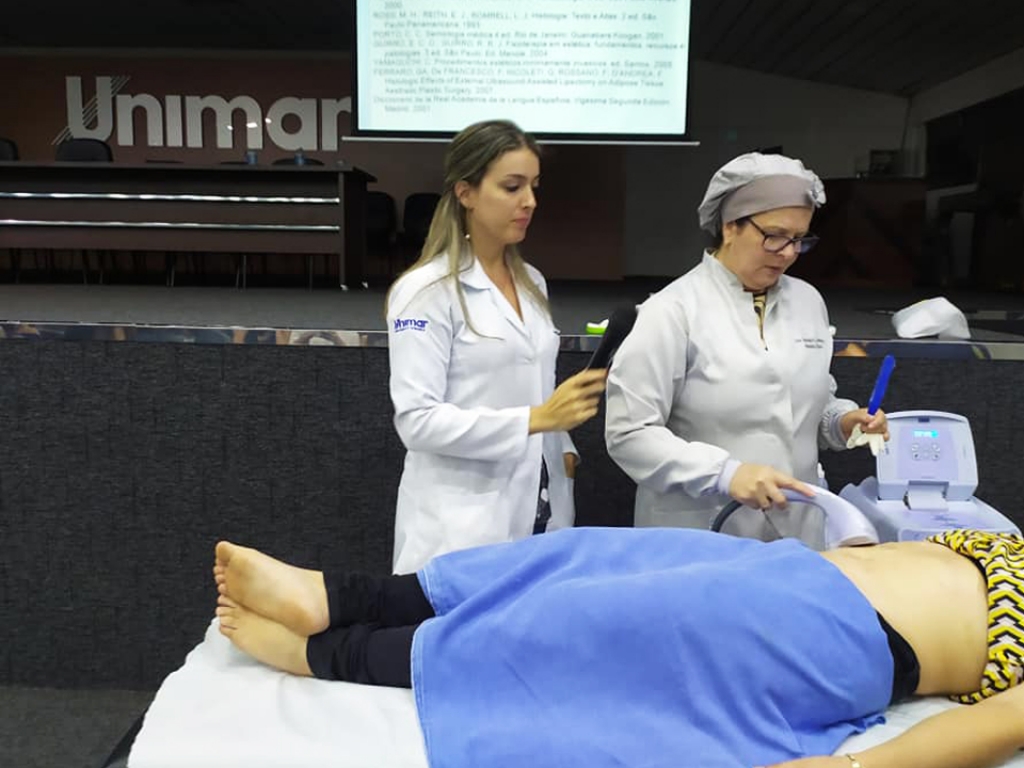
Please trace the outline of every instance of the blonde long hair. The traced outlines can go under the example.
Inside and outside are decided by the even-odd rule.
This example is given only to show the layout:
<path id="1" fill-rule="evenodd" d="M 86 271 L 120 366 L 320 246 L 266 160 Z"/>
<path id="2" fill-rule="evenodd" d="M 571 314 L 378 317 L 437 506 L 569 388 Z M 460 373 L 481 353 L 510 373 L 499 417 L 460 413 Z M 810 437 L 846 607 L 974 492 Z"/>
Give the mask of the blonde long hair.
<path id="1" fill-rule="evenodd" d="M 447 270 L 441 280 L 449 278 L 453 280 L 460 305 L 470 329 L 477 333 L 470 320 L 458 274 L 471 266 L 473 257 L 466 240 L 467 227 L 465 210 L 456 196 L 455 188 L 458 181 L 464 181 L 474 187 L 479 185 L 493 162 L 509 151 L 527 148 L 539 157 L 540 149 L 534 138 L 520 129 L 515 123 L 505 120 L 490 120 L 476 123 L 464 129 L 452 141 L 446 153 L 444 165 L 445 171 L 443 192 L 437 205 L 419 258 L 402 275 L 427 265 L 443 252 L 447 254 Z M 516 284 L 524 288 L 531 299 L 546 313 L 551 315 L 547 299 L 530 276 L 517 246 L 513 244 L 505 247 L 506 259 Z M 384 305 L 387 309 L 390 294 L 390 288 Z"/>

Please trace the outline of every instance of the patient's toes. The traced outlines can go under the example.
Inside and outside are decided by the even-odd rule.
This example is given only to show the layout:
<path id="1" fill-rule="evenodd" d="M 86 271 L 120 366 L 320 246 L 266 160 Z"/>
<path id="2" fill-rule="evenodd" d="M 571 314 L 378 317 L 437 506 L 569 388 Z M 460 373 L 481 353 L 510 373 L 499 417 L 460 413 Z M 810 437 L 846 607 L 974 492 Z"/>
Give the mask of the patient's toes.
<path id="1" fill-rule="evenodd" d="M 227 567 L 237 547 L 229 541 L 221 541 L 216 544 L 215 551 L 215 564 L 223 567 Z"/>
<path id="2" fill-rule="evenodd" d="M 218 547 L 218 557 L 224 564 L 223 580 L 217 580 L 218 593 L 228 596 L 245 608 L 284 625 L 298 634 L 308 636 L 325 630 L 328 625 L 329 615 L 323 577 L 319 572 L 292 566 L 256 550 L 222 542 Z"/>
<path id="3" fill-rule="evenodd" d="M 293 632 L 281 624 L 241 607 L 230 608 L 224 607 L 218 609 L 219 614 L 222 610 L 230 623 L 227 631 L 222 630 L 235 646 L 260 661 L 281 670 L 297 675 L 310 676 L 311 672 L 306 661 L 306 638 Z"/>
<path id="4" fill-rule="evenodd" d="M 237 628 L 237 622 L 238 614 L 235 608 L 227 606 L 219 606 L 215 612 L 219 622 L 219 629 L 224 634 L 228 634 L 233 630 Z"/>

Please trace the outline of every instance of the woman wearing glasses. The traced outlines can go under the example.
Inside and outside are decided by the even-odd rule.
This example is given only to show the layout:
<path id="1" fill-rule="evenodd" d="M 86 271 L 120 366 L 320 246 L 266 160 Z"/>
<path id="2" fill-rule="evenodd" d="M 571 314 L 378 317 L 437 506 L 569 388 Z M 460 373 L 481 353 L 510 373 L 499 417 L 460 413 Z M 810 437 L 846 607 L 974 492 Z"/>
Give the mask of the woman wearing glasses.
<path id="1" fill-rule="evenodd" d="M 736 533 L 772 539 L 782 531 L 821 548 L 823 523 L 820 514 L 803 505 L 786 505 L 783 488 L 810 496 L 818 482 L 818 446 L 844 449 L 855 427 L 889 436 L 884 412 L 871 416 L 853 401 L 837 398 L 830 370 L 832 343 L 825 303 L 813 286 L 784 273 L 818 239 L 809 233 L 814 210 L 825 202 L 823 184 L 801 161 L 781 156 L 750 153 L 733 159 L 714 174 L 698 212 L 701 226 L 715 237 L 700 264 L 643 303 L 633 330 L 616 353 L 607 384 L 606 443 L 611 457 L 638 484 L 634 516 L 636 526 L 706 527 L 730 497 L 754 509 L 772 510 L 771 515 L 745 517 Z"/>

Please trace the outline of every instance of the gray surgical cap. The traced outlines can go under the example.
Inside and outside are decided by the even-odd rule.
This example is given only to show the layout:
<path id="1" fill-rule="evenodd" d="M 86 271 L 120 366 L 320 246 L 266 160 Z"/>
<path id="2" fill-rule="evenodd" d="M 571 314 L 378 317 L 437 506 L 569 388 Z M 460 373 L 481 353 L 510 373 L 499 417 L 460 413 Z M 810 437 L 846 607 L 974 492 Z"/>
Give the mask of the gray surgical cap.
<path id="1" fill-rule="evenodd" d="M 742 155 L 732 160 L 714 174 L 698 211 L 701 228 L 717 235 L 725 223 L 758 213 L 784 207 L 819 207 L 826 201 L 824 187 L 817 175 L 805 168 L 801 161 L 780 155 L 766 155 L 754 152 Z"/>

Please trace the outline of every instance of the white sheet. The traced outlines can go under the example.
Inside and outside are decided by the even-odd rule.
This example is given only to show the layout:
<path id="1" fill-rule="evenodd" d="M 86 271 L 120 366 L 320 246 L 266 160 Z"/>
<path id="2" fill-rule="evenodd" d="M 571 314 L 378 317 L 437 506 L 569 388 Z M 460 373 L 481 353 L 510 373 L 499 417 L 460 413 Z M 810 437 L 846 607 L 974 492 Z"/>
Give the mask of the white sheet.
<path id="1" fill-rule="evenodd" d="M 194 768 L 212 765 L 225 768 L 427 768 L 427 760 L 411 691 L 300 678 L 274 670 L 238 651 L 218 630 L 214 619 L 203 641 L 187 655 L 184 665 L 165 679 L 148 711 L 129 756 L 129 768 Z"/>
<path id="2" fill-rule="evenodd" d="M 214 620 L 201 643 L 187 656 L 184 666 L 165 679 L 147 713 L 129 757 L 129 768 L 194 768 L 207 765 L 231 768 L 428 768 L 412 691 L 297 678 L 264 666 L 234 648 L 218 631 Z M 944 699 L 932 698 L 902 704 L 887 711 L 887 722 L 848 740 L 837 752 L 857 752 L 894 737 L 922 719 L 957 705 Z M 1019 754 L 1004 766 L 1024 768 L 1024 754 Z"/>

